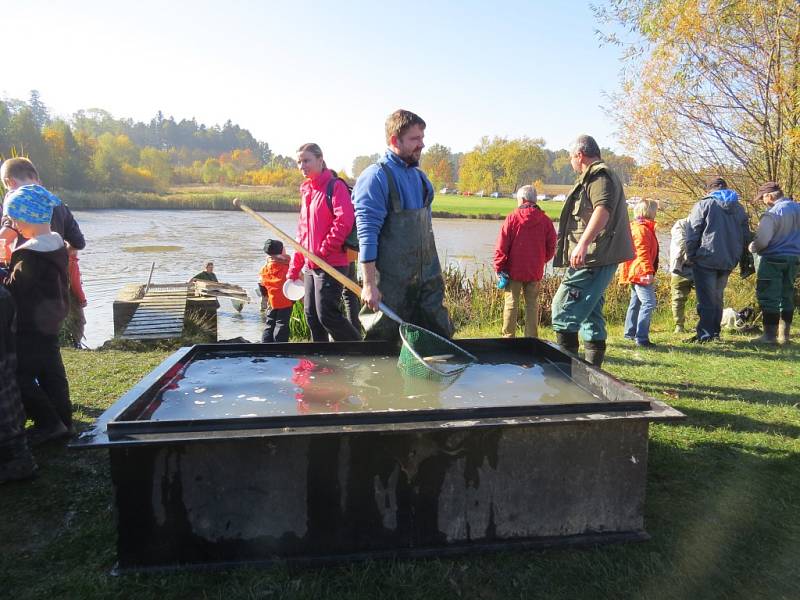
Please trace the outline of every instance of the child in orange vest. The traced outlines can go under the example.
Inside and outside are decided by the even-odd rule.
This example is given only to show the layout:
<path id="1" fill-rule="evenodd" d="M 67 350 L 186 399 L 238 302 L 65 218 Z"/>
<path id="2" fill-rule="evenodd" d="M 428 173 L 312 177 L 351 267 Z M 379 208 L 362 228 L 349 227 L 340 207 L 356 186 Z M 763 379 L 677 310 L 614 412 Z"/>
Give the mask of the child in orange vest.
<path id="1" fill-rule="evenodd" d="M 281 342 L 289 342 L 289 322 L 294 302 L 286 298 L 283 292 L 283 287 L 289 267 L 290 257 L 284 253 L 284 248 L 281 241 L 268 239 L 264 245 L 264 250 L 267 255 L 266 261 L 260 272 L 260 285 L 266 292 L 269 304 L 269 308 L 266 313 L 266 326 L 262 338 L 262 343 Z"/>

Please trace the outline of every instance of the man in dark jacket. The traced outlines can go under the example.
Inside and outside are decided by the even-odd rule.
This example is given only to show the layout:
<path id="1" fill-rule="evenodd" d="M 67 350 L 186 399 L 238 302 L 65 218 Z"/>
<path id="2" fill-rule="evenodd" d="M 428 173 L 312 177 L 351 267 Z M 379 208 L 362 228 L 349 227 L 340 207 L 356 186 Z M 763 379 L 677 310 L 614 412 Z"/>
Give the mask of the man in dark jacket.
<path id="1" fill-rule="evenodd" d="M 498 236 L 495 250 L 494 267 L 499 277 L 504 273 L 508 280 L 504 288 L 504 307 L 502 337 L 515 337 L 520 298 L 523 290 L 526 304 L 525 315 L 525 336 L 530 337 L 538 337 L 538 299 L 540 283 L 546 263 L 553 257 L 555 251 L 556 235 L 552 220 L 536 205 L 537 197 L 536 190 L 530 184 L 520 188 L 517 193 L 518 208 L 507 216 Z"/>
<path id="2" fill-rule="evenodd" d="M 25 479 L 32 477 L 37 467 L 28 447 L 25 432 L 25 416 L 17 383 L 17 371 L 15 332 L 15 310 L 13 298 L 4 286 L 0 284 L 0 484 L 9 481 Z"/>
<path id="3" fill-rule="evenodd" d="M 577 183 L 567 197 L 560 219 L 554 266 L 567 268 L 566 274 L 553 298 L 552 309 L 552 325 L 557 337 L 558 344 L 568 351 L 577 354 L 579 331 L 584 341 L 586 360 L 596 366 L 601 367 L 605 355 L 607 334 L 603 312 L 605 291 L 616 271 L 618 264 L 634 258 L 634 252 L 623 186 L 618 176 L 602 161 L 599 146 L 592 136 L 582 135 L 576 140 L 571 152 L 571 165 L 579 175 Z"/>
<path id="4" fill-rule="evenodd" d="M 692 264 L 697 298 L 697 311 L 699 318 L 695 335 L 689 340 L 704 343 L 720 337 L 724 291 L 731 271 L 739 262 L 751 236 L 746 213 L 738 200 L 738 195 L 727 187 L 726 181 L 720 177 L 714 177 L 708 181 L 707 195 L 696 203 L 690 212 L 686 242 L 687 261 Z"/>

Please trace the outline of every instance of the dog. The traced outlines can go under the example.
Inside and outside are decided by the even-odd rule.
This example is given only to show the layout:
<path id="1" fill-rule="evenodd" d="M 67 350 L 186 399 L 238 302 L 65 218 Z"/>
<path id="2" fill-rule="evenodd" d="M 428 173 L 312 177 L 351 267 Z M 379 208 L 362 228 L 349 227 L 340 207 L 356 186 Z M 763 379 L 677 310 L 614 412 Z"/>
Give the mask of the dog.
<path id="1" fill-rule="evenodd" d="M 745 307 L 740 312 L 732 308 L 725 308 L 722 317 L 722 327 L 732 331 L 743 332 L 751 330 L 755 328 L 755 310 L 751 307 Z"/>

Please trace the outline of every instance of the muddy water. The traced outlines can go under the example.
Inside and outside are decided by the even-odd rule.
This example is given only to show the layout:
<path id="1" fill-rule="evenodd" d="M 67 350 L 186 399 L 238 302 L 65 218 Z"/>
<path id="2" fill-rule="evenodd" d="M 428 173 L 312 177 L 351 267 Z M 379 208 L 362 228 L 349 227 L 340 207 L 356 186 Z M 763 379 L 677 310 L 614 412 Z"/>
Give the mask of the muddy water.
<path id="1" fill-rule="evenodd" d="M 205 260 L 212 259 L 220 281 L 244 286 L 253 297 L 259 271 L 264 259 L 262 248 L 265 239 L 274 236 L 244 213 L 229 211 L 98 210 L 94 211 L 74 211 L 87 240 L 87 248 L 80 253 L 80 264 L 88 302 L 86 336 L 89 347 L 96 347 L 113 336 L 112 302 L 121 288 L 128 283 L 145 284 L 152 262 L 156 263 L 153 281 L 157 283 L 174 283 L 186 281 L 200 270 Z M 491 270 L 494 246 L 502 221 L 487 221 L 467 219 L 434 219 L 434 231 L 442 264 L 452 264 L 470 273 L 484 269 Z M 246 305 L 241 313 L 235 311 L 229 300 L 222 300 L 218 316 L 218 333 L 220 340 L 241 337 L 253 341 L 260 341 L 264 316 L 255 302 Z M 292 236 L 296 230 L 298 214 L 294 213 L 263 213 L 273 222 Z M 668 236 L 661 244 L 663 254 L 668 243 Z"/>
<path id="2" fill-rule="evenodd" d="M 293 416 L 312 413 L 365 412 L 404 410 L 583 403 L 598 402 L 598 398 L 581 388 L 550 363 L 493 362 L 472 364 L 453 382 L 446 384 L 405 376 L 397 369 L 397 356 L 277 356 L 259 357 L 249 355 L 196 360 L 161 392 L 157 407 L 150 416 L 151 420 L 196 419 L 277 416 Z"/>

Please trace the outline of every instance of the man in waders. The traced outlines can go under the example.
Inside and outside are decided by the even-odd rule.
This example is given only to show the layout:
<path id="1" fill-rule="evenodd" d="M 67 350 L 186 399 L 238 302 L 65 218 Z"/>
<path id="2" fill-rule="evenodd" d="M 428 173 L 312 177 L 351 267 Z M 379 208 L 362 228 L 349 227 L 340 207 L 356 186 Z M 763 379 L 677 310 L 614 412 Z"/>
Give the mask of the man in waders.
<path id="1" fill-rule="evenodd" d="M 359 244 L 359 257 L 364 274 L 362 299 L 365 304 L 360 315 L 366 339 L 398 340 L 398 324 L 379 312 L 378 304 L 382 301 L 403 319 L 447 337 L 452 335 L 453 327 L 444 304 L 444 284 L 432 230 L 431 205 L 434 187 L 418 166 L 422 150 L 426 123 L 417 115 L 407 110 L 396 110 L 386 121 L 387 152 L 378 162 L 365 169 L 356 182 L 353 197 Z"/>
<path id="2" fill-rule="evenodd" d="M 599 146 L 591 136 L 583 135 L 578 137 L 571 151 L 571 166 L 579 175 L 578 180 L 566 200 L 560 218 L 554 267 L 567 267 L 566 273 L 552 301 L 552 326 L 557 335 L 557 343 L 569 352 L 577 353 L 579 346 L 579 331 L 584 341 L 586 360 L 597 367 L 601 366 L 605 355 L 607 333 L 603 314 L 604 294 L 616 271 L 618 264 L 634 258 L 634 252 L 623 186 L 618 176 L 602 161 Z"/>

